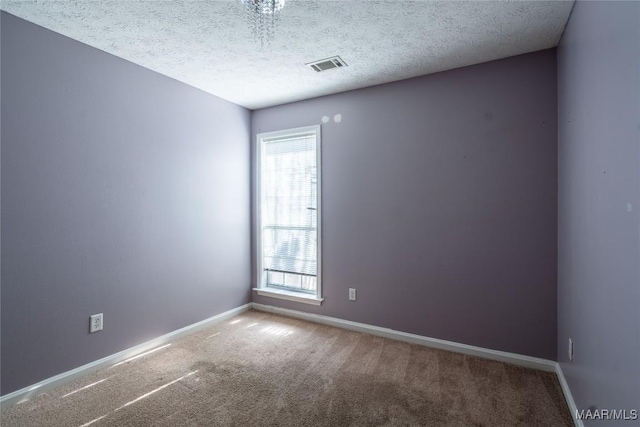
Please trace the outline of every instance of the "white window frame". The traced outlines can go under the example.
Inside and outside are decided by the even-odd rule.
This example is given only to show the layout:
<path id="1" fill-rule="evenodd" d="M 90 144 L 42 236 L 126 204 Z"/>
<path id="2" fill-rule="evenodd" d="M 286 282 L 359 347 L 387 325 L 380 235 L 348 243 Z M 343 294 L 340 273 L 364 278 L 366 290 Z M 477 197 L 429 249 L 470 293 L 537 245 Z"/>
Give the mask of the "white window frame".
<path id="1" fill-rule="evenodd" d="M 255 184 L 254 207 L 255 205 L 254 232 L 255 275 L 257 283 L 254 289 L 258 295 L 305 303 L 320 306 L 323 300 L 322 295 L 322 219 L 322 179 L 321 150 L 321 125 L 315 125 L 272 132 L 261 133 L 256 135 Z M 317 283 L 315 295 L 308 293 L 273 288 L 266 285 L 266 274 L 263 270 L 262 261 L 262 220 L 261 216 L 262 208 L 261 203 L 262 197 L 261 193 L 262 189 L 261 182 L 263 171 L 262 157 L 264 140 L 293 136 L 303 133 L 316 133 L 316 140 L 317 188 L 316 186 L 317 208 L 316 214 L 317 222 Z"/>

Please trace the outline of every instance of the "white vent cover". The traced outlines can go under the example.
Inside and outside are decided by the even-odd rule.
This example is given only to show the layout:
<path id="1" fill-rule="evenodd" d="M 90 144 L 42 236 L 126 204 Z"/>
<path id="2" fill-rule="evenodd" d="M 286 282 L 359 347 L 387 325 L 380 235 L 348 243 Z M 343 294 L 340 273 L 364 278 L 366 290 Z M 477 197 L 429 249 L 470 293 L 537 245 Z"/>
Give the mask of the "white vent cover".
<path id="1" fill-rule="evenodd" d="M 338 56 L 320 60 L 309 63 L 305 65 L 317 72 L 321 72 L 337 68 L 345 67 L 348 65 Z"/>

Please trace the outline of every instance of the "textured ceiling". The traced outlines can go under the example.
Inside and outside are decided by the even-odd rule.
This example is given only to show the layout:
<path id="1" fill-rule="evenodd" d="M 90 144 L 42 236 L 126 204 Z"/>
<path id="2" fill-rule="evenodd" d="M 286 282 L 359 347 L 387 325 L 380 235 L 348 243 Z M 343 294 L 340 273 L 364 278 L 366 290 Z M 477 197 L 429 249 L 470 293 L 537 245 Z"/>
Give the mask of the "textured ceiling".
<path id="1" fill-rule="evenodd" d="M 574 1 L 369 1 L 287 0 L 273 42 L 264 48 L 253 40 L 240 0 L 222 1 L 136 1 L 132 0 L 64 1 L 2 1 L 1 8 L 7 12 L 82 42 L 156 71 L 248 108 L 255 109 L 408 78 L 557 46 Z M 307 62 L 338 55 L 349 65 L 345 68 L 317 73 L 304 66 Z"/>

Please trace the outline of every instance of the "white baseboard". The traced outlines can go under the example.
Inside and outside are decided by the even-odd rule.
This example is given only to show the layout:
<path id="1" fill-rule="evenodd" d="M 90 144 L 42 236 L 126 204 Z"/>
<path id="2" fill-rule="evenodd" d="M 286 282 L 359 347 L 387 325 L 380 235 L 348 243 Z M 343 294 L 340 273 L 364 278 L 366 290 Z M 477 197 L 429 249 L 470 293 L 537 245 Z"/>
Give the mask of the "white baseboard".
<path id="1" fill-rule="evenodd" d="M 237 315 L 251 308 L 251 302 L 242 306 L 227 311 L 146 342 L 71 370 L 46 379 L 37 383 L 13 392 L 0 397 L 0 406 L 5 407 L 25 400 L 36 394 L 39 394 L 45 391 L 69 382 L 80 377 L 85 376 L 98 370 L 104 368 L 175 340 L 185 335 L 191 334 L 206 327 Z"/>
<path id="2" fill-rule="evenodd" d="M 545 359 L 527 356 L 469 345 L 433 338 L 403 332 L 356 322 L 349 321 L 337 318 L 314 314 L 256 303 L 252 303 L 252 308 L 261 311 L 278 314 L 318 323 L 370 334 L 415 344 L 470 355 L 549 372 L 557 372 L 557 362 Z"/>
<path id="3" fill-rule="evenodd" d="M 563 374 L 559 363 L 554 361 L 495 350 L 412 334 L 394 330 L 322 315 L 314 314 L 267 305 L 252 302 L 252 308 L 259 311 L 267 312 L 296 318 L 322 324 L 384 337 L 401 341 L 454 352 L 498 361 L 543 371 L 555 373 L 558 379 L 576 427 L 584 427 L 582 420 L 576 419 L 576 406 L 569 387 Z"/>
<path id="4" fill-rule="evenodd" d="M 0 406 L 5 407 L 25 400 L 33 396 L 81 377 L 148 351 L 172 341 L 239 314 L 251 308 L 260 311 L 283 315 L 322 324 L 374 335 L 448 351 L 475 356 L 539 370 L 556 373 L 576 427 L 584 427 L 583 422 L 575 418 L 576 406 L 570 390 L 559 364 L 554 361 L 495 350 L 412 334 L 362 323 L 354 322 L 332 317 L 308 313 L 255 303 L 249 303 L 169 333 L 139 345 L 60 374 L 0 397 Z"/>
<path id="5" fill-rule="evenodd" d="M 577 407 L 574 400 L 568 384 L 564 376 L 563 372 L 559 363 L 557 363 L 556 372 L 559 381 L 566 401 L 574 421 L 575 427 L 584 427 L 584 422 L 576 417 L 577 411 Z"/>

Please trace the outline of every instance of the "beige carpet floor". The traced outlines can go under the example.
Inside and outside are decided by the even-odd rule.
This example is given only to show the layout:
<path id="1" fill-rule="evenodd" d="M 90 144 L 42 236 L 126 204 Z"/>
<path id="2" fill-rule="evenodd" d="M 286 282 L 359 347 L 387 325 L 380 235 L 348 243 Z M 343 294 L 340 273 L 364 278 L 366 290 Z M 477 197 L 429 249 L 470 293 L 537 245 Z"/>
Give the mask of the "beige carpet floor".
<path id="1" fill-rule="evenodd" d="M 572 426 L 572 420 L 555 375 L 496 362 L 255 311 L 248 312 L 179 340 L 148 355 L 110 367 L 3 410 L 0 415 L 1 426 L 172 426 L 546 426 Z"/>

